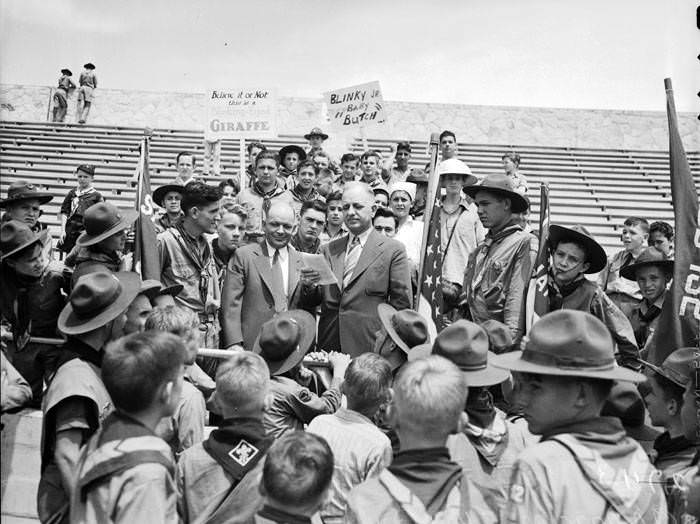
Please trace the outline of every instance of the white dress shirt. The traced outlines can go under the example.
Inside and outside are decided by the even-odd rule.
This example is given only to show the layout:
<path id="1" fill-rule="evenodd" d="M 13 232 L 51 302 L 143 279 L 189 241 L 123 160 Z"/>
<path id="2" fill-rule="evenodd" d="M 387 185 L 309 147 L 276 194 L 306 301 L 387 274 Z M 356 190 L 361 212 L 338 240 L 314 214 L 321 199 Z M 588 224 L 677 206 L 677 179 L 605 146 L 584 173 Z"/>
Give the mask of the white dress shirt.
<path id="1" fill-rule="evenodd" d="M 289 277 L 289 255 L 288 248 L 289 247 L 285 246 L 279 249 L 279 257 L 282 270 L 283 283 L 284 287 L 284 292 L 285 296 L 288 296 Z M 276 248 L 272 247 L 266 239 L 266 242 L 270 267 L 272 267 L 275 252 Z"/>

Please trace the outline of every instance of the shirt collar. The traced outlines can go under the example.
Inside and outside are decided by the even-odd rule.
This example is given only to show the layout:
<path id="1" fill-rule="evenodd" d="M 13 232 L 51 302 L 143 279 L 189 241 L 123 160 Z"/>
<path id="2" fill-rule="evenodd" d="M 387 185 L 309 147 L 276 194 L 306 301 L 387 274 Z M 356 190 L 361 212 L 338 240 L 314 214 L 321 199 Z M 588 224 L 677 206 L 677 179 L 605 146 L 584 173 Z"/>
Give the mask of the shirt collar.
<path id="1" fill-rule="evenodd" d="M 274 256 L 275 250 L 279 248 L 277 248 L 272 247 L 266 239 L 265 241 L 267 248 L 268 257 L 271 258 Z M 288 247 L 286 244 L 284 247 L 280 248 L 279 249 L 280 256 L 284 261 L 287 257 L 288 255 Z"/>
<path id="2" fill-rule="evenodd" d="M 348 247 L 352 241 L 353 236 L 357 236 L 359 240 L 360 244 L 360 245 L 363 249 L 365 245 L 367 240 L 373 229 L 371 225 L 367 230 L 362 233 L 358 234 L 360 235 L 355 235 L 351 233 L 349 233 L 349 240 Z"/>

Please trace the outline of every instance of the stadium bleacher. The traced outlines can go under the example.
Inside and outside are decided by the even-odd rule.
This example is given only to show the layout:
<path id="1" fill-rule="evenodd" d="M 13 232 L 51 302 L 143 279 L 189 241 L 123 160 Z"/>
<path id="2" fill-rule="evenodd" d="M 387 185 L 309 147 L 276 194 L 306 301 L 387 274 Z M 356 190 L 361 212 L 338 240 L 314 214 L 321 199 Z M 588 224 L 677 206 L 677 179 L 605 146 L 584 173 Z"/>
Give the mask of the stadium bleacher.
<path id="1" fill-rule="evenodd" d="M 552 221 L 565 225 L 582 224 L 590 230 L 609 253 L 620 248 L 619 236 L 623 219 L 630 215 L 641 215 L 650 220 L 663 220 L 672 223 L 668 151 L 549 147 L 508 144 L 459 144 L 459 157 L 469 164 L 474 173 L 481 176 L 502 171 L 501 154 L 514 149 L 521 155 L 521 173 L 527 177 L 532 208 L 531 221 L 536 226 L 539 209 L 539 183 L 549 183 Z M 122 207 L 134 206 L 135 192 L 132 181 L 138 161 L 143 128 L 0 121 L 0 192 L 4 196 L 10 183 L 20 179 L 28 180 L 55 195 L 54 200 L 45 206 L 42 221 L 49 226 L 54 237 L 58 237 L 60 226 L 58 211 L 65 195 L 74 184 L 74 169 L 79 164 L 90 163 L 97 167 L 95 186 L 107 199 Z M 203 151 L 203 136 L 201 131 L 155 129 L 152 136 L 149 162 L 152 188 L 170 182 L 175 176 L 175 156 L 180 150 L 195 151 L 200 168 Z M 203 177 L 212 184 L 224 178 L 237 175 L 239 167 L 239 142 L 223 141 L 221 155 L 222 177 Z M 428 159 L 428 143 L 413 141 L 411 167 L 423 167 Z M 263 141 L 269 148 L 278 149 L 287 144 L 306 145 L 302 136 L 283 136 Z M 700 188 L 700 151 L 687 151 L 696 186 Z M 368 139 L 368 146 L 388 154 L 393 140 Z M 351 145 L 356 154 L 363 151 L 363 141 L 357 138 Z"/>

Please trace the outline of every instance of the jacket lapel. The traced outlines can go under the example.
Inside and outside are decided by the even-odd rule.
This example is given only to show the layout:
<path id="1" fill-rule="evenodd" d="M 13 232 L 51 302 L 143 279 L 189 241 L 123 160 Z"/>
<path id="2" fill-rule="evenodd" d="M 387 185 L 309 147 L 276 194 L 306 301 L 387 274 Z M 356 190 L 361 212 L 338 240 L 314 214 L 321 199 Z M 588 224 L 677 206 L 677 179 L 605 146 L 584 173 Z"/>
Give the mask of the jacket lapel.
<path id="1" fill-rule="evenodd" d="M 351 286 L 354 282 L 368 267 L 381 253 L 381 247 L 384 242 L 384 238 L 373 230 L 368 237 L 359 259 L 346 288 Z M 342 280 L 342 269 L 341 271 L 341 282 Z"/>
<path id="2" fill-rule="evenodd" d="M 272 278 L 271 269 L 267 252 L 267 248 L 265 243 L 261 244 L 258 244 L 254 252 L 253 263 L 259 274 L 262 282 L 268 289 L 274 297 L 274 292 L 272 282 Z"/>
<path id="3" fill-rule="evenodd" d="M 330 261 L 331 268 L 337 279 L 339 288 L 342 289 L 343 276 L 344 262 L 349 236 L 345 236 L 338 242 L 332 242 L 329 244 L 330 256 Z"/>
<path id="4" fill-rule="evenodd" d="M 288 254 L 289 252 L 288 261 L 289 266 L 288 275 L 288 289 L 287 294 L 288 300 L 291 300 L 299 280 L 299 275 L 298 268 L 301 257 L 300 253 L 290 245 L 288 245 Z"/>

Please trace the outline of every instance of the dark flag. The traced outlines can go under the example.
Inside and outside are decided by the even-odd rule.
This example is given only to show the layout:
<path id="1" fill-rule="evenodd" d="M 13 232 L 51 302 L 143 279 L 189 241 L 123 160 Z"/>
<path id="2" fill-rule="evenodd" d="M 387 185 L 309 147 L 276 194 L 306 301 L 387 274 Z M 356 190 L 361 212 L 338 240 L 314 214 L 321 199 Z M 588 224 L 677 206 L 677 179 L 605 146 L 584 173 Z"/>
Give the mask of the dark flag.
<path id="1" fill-rule="evenodd" d="M 149 138 L 145 137 L 142 141 L 140 147 L 140 157 L 136 172 L 137 188 L 136 208 L 139 213 L 136 223 L 133 269 L 141 275 L 142 279 L 153 279 L 160 280 L 160 269 L 155 226 L 152 220 L 154 209 L 151 193 L 149 166 Z"/>
<path id="2" fill-rule="evenodd" d="M 526 332 L 542 316 L 547 313 L 549 308 L 548 295 L 549 253 L 547 243 L 548 242 L 550 219 L 549 188 L 547 184 L 542 183 L 540 187 L 539 241 L 537 254 L 532 275 L 529 284 L 526 302 Z"/>
<path id="3" fill-rule="evenodd" d="M 698 347 L 698 337 L 700 325 L 700 230 L 698 230 L 698 197 L 687 159 L 679 133 L 671 80 L 665 79 L 669 133 L 669 149 L 672 198 L 676 231 L 675 236 L 675 259 L 673 281 L 664 301 L 657 328 L 647 344 L 648 353 L 647 358 L 651 363 L 659 365 L 673 350 L 683 347 Z"/>

